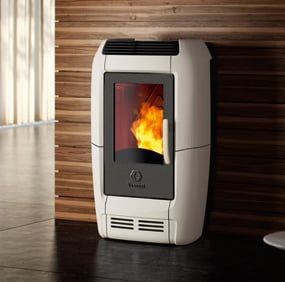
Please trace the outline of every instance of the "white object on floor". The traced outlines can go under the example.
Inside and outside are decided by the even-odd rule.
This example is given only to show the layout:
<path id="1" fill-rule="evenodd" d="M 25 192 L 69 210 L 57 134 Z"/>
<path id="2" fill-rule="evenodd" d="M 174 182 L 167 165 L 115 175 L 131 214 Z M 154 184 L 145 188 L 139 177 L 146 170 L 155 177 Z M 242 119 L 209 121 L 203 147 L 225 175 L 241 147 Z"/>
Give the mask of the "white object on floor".
<path id="1" fill-rule="evenodd" d="M 263 239 L 264 242 L 267 243 L 267 244 L 280 249 L 285 250 L 285 231 L 280 231 L 282 232 L 277 232 L 266 235 Z"/>

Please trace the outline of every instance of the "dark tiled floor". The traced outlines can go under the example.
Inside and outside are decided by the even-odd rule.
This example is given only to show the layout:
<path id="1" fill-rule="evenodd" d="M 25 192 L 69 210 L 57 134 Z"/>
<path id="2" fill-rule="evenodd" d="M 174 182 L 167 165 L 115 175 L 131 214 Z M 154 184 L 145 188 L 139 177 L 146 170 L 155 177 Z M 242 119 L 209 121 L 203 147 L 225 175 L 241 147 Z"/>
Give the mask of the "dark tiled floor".
<path id="1" fill-rule="evenodd" d="M 0 281 L 133 281 L 191 281 L 195 282 L 204 281 L 285 281 L 285 253 L 265 245 L 260 238 L 249 238 L 208 234 L 196 243 L 188 246 L 172 246 L 105 240 L 99 238 L 95 224 L 53 220 L 53 126 L 49 125 L 36 128 L 27 128 L 20 133 L 20 129 L 12 129 L 19 132 L 6 136 L 4 131 L 0 131 L 0 155 L 4 154 L 0 164 L 0 185 L 1 189 L 0 200 Z M 14 153 L 12 145 L 7 143 L 13 143 L 16 148 Z M 17 177 L 13 176 L 13 171 L 17 171 Z M 20 151 L 22 144 L 26 145 L 22 148 L 25 152 Z"/>
<path id="2" fill-rule="evenodd" d="M 284 252 L 266 246 L 259 240 L 245 238 L 208 235 L 194 244 L 183 247 L 125 242 L 99 239 L 95 224 L 58 221 L 50 220 L 0 232 L 0 271 L 1 277 L 12 278 L 21 282 L 21 276 L 28 280 L 34 277 L 34 281 L 75 281 L 285 281 L 284 267 L 285 263 L 285 256 Z"/>

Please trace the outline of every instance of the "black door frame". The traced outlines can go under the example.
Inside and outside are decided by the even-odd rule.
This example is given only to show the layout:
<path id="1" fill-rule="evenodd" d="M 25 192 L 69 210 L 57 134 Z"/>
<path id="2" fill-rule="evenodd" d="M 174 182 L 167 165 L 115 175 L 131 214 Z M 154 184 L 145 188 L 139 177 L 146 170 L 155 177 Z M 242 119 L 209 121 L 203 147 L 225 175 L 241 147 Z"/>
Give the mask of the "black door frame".
<path id="1" fill-rule="evenodd" d="M 174 197 L 174 74 L 150 73 L 130 73 L 106 72 L 104 75 L 104 162 L 104 192 L 106 195 L 130 197 L 134 197 L 172 200 Z M 115 83 L 130 83 L 153 84 L 163 84 L 163 98 L 164 118 L 168 119 L 169 123 L 169 142 L 170 164 L 131 163 L 119 163 L 114 161 L 114 150 L 115 114 L 114 107 Z"/>

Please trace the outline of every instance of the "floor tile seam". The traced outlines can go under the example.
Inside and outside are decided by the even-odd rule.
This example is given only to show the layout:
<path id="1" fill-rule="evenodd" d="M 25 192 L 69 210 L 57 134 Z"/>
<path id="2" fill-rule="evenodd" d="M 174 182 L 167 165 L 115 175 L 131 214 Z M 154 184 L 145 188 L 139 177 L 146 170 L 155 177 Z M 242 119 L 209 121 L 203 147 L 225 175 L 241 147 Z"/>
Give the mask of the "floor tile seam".
<path id="1" fill-rule="evenodd" d="M 112 278 L 99 275 L 93 275 L 81 273 L 71 272 L 61 272 L 49 270 L 45 270 L 29 268 L 17 267 L 10 266 L 4 265 L 0 265 L 0 269 L 6 269 L 4 268 L 19 270 L 31 271 L 38 272 L 56 274 L 68 274 L 81 276 L 97 278 L 110 279 L 108 280 L 121 281 L 128 282 L 132 281 L 133 282 L 133 280 L 129 280 L 117 278 Z"/>
<path id="2" fill-rule="evenodd" d="M 12 227 L 4 229 L 0 229 L 0 232 L 8 231 L 11 230 L 27 226 L 39 223 L 48 221 L 53 220 L 55 219 L 53 218 L 47 218 L 47 219 L 36 221 L 25 224 Z"/>
<path id="3" fill-rule="evenodd" d="M 60 272 L 51 271 L 47 270 L 36 269 L 32 268 L 18 267 L 11 266 L 5 265 L 0 265 L 0 270 L 2 267 L 2 269 L 6 268 L 10 269 L 21 270 L 31 271 L 38 272 L 49 273 L 53 273 L 55 274 Z"/>

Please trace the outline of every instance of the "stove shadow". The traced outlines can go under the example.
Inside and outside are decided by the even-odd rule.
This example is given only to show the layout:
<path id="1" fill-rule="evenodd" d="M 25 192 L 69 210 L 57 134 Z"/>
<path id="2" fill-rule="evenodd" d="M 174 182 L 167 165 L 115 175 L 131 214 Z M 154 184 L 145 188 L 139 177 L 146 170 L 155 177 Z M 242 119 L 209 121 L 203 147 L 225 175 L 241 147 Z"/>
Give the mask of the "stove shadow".
<path id="1" fill-rule="evenodd" d="M 59 274 L 61 281 L 76 281 L 99 279 L 127 281 L 211 281 L 209 274 L 212 268 L 211 261 L 211 253 L 208 253 L 208 242 L 204 240 L 200 240 L 194 244 L 186 246 L 179 246 L 143 243 L 105 239 L 101 239 L 97 233 L 96 225 L 91 223 L 82 223 L 61 221 L 57 221 L 55 226 L 56 250 L 56 272 Z"/>

